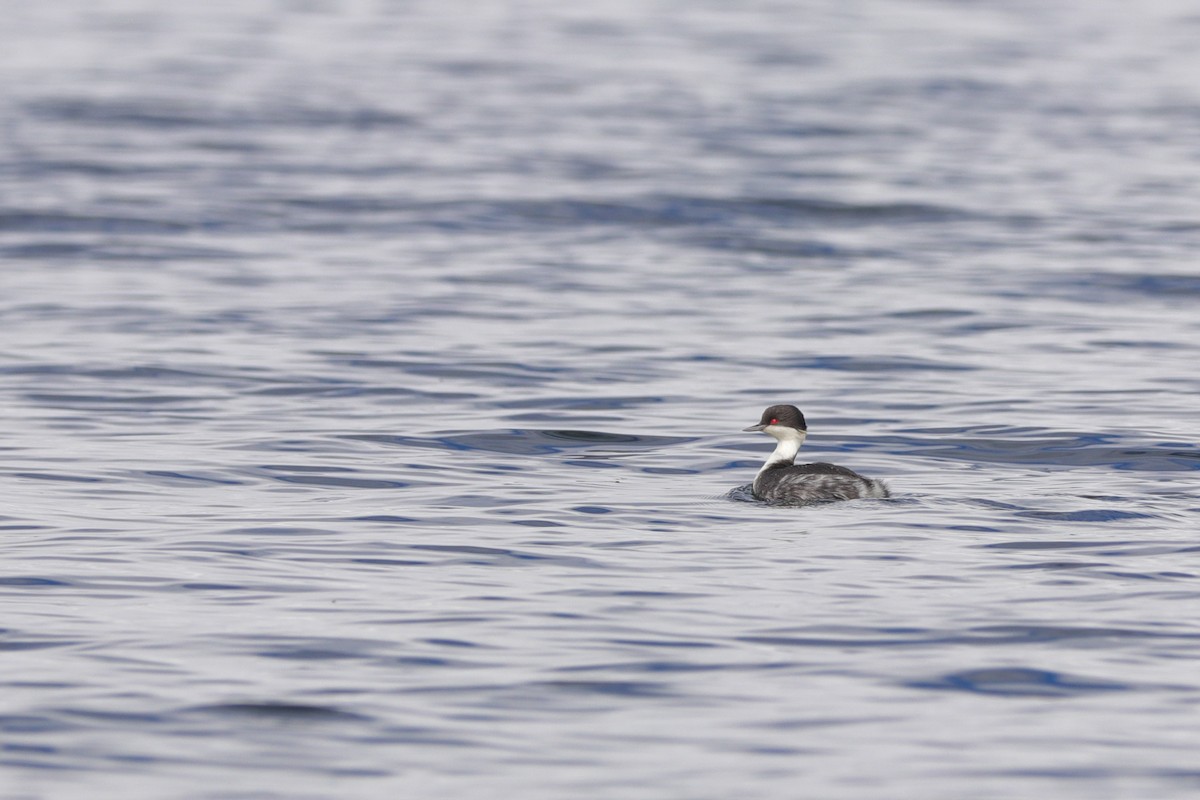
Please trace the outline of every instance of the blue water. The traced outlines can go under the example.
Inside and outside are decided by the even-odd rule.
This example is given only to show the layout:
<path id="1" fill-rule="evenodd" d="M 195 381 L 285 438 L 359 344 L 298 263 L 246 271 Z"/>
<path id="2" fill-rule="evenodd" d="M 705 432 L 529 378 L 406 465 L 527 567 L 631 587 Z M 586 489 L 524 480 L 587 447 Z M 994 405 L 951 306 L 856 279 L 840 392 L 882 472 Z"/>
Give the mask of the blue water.
<path id="1" fill-rule="evenodd" d="M 0 794 L 6 798 L 922 798 L 1183 798 L 1200 794 L 1200 447 L 1200 191 L 1200 16 L 1189 2 L 855 2 L 300 2 L 67 2 L 2 4 L 0 118 L 0 528 Z M 804 454 L 887 480 L 896 497 L 798 509 L 748 503 L 744 490 L 772 442 L 740 431 L 773 402 L 797 403 L 810 421 Z"/>

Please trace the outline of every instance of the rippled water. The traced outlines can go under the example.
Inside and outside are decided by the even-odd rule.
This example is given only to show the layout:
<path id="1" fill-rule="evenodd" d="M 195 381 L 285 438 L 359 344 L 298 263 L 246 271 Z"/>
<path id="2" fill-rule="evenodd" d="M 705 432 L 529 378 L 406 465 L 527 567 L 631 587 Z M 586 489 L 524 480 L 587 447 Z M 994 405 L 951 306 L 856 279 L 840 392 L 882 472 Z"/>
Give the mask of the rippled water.
<path id="1" fill-rule="evenodd" d="M 1190 797 L 1200 790 L 1200 559 L 1197 426 L 1200 274 L 1200 16 L 1188 2 L 785 3 L 307 2 L 180 4 L 105 1 L 4 5 L 0 44 L 0 403 L 4 409 L 0 785 L 5 797 L 1031 798 Z M 772 443 L 740 431 L 770 403 L 796 402 L 810 419 L 806 453 L 889 481 L 896 498 L 789 510 L 747 502 L 744 490 Z"/>

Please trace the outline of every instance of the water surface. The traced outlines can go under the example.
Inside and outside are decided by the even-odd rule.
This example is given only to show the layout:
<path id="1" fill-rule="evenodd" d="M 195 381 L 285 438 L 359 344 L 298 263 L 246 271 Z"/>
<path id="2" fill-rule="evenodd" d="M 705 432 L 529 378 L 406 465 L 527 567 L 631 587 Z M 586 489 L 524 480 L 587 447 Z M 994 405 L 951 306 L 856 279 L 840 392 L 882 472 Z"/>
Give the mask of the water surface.
<path id="1" fill-rule="evenodd" d="M 1008 798 L 1193 797 L 1199 785 L 1200 562 L 1197 428 L 1200 169 L 1199 15 L 1185 2 L 1114 3 L 604 3 L 6 4 L 0 46 L 0 403 L 3 407 L 0 776 L 7 797 L 301 798 L 370 797 Z M 737 499 L 772 443 L 739 431 L 775 402 L 799 404 L 811 426 L 805 453 L 889 481 L 895 498 L 786 510 Z"/>

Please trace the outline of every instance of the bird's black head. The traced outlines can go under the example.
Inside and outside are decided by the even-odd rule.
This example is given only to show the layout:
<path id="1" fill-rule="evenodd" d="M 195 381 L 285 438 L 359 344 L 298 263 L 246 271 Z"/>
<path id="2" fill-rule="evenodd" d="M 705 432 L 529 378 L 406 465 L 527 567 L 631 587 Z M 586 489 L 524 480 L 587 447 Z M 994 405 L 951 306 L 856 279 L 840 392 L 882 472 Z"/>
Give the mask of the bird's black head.
<path id="1" fill-rule="evenodd" d="M 775 405 L 765 409 L 758 424 L 744 429 L 748 431 L 761 431 L 770 426 L 788 427 L 801 431 L 807 431 L 805 419 L 799 409 L 791 405 Z"/>

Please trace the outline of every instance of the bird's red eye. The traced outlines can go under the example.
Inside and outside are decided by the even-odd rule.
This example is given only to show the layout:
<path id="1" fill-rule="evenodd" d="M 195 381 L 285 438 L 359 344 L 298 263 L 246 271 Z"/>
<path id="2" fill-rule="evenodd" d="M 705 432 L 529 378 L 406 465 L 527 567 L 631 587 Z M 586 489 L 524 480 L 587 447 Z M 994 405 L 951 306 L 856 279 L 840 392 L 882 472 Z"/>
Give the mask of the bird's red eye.
<path id="1" fill-rule="evenodd" d="M 773 425 L 778 423 L 778 421 L 776 418 L 772 418 L 770 422 L 770 424 L 772 424 Z"/>

